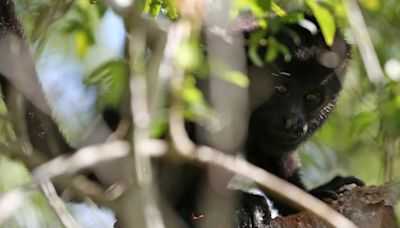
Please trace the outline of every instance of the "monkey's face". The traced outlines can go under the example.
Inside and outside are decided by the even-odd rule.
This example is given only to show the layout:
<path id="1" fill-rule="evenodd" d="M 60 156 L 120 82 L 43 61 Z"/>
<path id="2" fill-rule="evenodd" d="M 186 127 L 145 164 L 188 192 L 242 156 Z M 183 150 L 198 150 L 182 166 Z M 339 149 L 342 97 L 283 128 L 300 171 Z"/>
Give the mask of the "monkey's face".
<path id="1" fill-rule="evenodd" d="M 268 66 L 271 70 L 266 74 L 266 69 L 250 69 L 249 73 L 251 82 L 250 91 L 250 102 L 252 109 L 250 114 L 249 133 L 250 140 L 256 140 L 257 144 L 268 148 L 262 148 L 275 153 L 280 153 L 280 151 L 290 151 L 291 148 L 295 148 L 319 127 L 331 111 L 333 107 L 341 87 L 340 83 L 336 76 L 334 71 L 319 64 L 314 62 L 308 62 L 300 64 L 294 63 L 276 66 L 278 65 Z"/>

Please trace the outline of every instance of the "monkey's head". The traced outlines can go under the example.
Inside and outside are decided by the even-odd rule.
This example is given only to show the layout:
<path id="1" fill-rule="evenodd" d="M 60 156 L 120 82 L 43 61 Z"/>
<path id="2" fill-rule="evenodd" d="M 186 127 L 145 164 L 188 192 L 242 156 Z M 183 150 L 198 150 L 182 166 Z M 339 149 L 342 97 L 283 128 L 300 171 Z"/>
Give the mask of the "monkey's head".
<path id="1" fill-rule="evenodd" d="M 262 68 L 250 66 L 248 73 L 251 81 L 250 94 L 252 109 L 250 116 L 247 153 L 256 153 L 265 152 L 269 155 L 276 155 L 292 151 L 321 125 L 331 112 L 336 102 L 337 97 L 341 89 L 341 83 L 350 53 L 349 46 L 340 35 L 336 35 L 334 42 L 330 47 L 326 44 L 319 28 L 314 20 L 307 20 L 305 25 L 292 25 L 288 28 L 298 35 L 294 36 L 290 33 L 284 32 L 277 35 L 276 39 L 287 47 L 291 55 L 291 61 L 286 61 L 280 56 L 272 63 Z M 306 28 L 307 24 L 312 28 Z"/>

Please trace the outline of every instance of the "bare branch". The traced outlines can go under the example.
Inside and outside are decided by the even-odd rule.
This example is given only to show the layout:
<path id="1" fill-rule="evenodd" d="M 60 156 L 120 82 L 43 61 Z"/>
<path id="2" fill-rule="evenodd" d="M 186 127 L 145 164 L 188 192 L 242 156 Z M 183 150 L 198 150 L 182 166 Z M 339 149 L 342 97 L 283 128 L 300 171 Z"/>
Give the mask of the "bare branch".
<path id="1" fill-rule="evenodd" d="M 357 1 L 353 0 L 349 0 L 347 1 L 343 1 L 347 14 L 352 31 L 362 58 L 369 80 L 377 87 L 382 86 L 385 82 L 384 74 L 380 65 L 377 55 L 375 51 L 371 40 L 363 17 Z"/>
<path id="2" fill-rule="evenodd" d="M 135 171 L 133 174 L 136 180 L 136 189 L 131 189 L 142 196 L 141 203 L 142 201 L 142 211 L 144 215 L 144 226 L 149 227 L 164 228 L 165 226 L 157 201 L 158 197 L 153 185 L 153 172 L 150 159 L 151 157 L 143 151 L 144 147 L 138 147 L 141 143 L 149 139 L 150 116 L 147 98 L 148 91 L 146 87 L 151 86 L 146 83 L 146 79 L 144 69 L 140 67 L 143 63 L 143 57 L 146 47 L 145 47 L 147 35 L 146 31 L 136 22 L 132 22 L 131 27 L 131 37 L 129 44 L 131 67 L 130 87 L 131 97 L 131 106 L 132 120 L 134 127 L 134 134 L 132 140 L 134 147 L 133 155 Z M 133 17 L 133 21 L 141 21 L 139 18 Z M 125 211 L 124 216 L 127 217 L 131 217 Z M 136 222 L 129 225 L 137 224 Z"/>
<path id="3" fill-rule="evenodd" d="M 42 180 L 50 179 L 62 175 L 69 174 L 73 174 L 78 172 L 83 169 L 91 167 L 99 163 L 117 159 L 126 157 L 129 153 L 130 147 L 128 143 L 122 140 L 118 140 L 104 144 L 96 145 L 85 147 L 77 151 L 71 156 L 60 156 L 53 159 L 45 163 L 34 169 L 32 173 L 35 180 L 39 182 Z"/>
<path id="4" fill-rule="evenodd" d="M 64 224 L 70 224 L 66 227 L 80 227 L 74 225 L 69 216 L 65 215 L 64 210 L 57 199 L 55 199 L 55 192 L 52 186 L 49 186 L 48 180 L 62 175 L 63 177 L 55 180 L 57 184 L 65 188 L 69 187 L 82 199 L 89 197 L 93 199 L 97 202 L 107 206 L 111 206 L 110 202 L 114 197 L 110 194 L 106 194 L 101 187 L 82 176 L 64 176 L 70 174 L 74 174 L 82 170 L 93 166 L 103 162 L 126 157 L 129 153 L 130 147 L 128 143 L 124 141 L 114 141 L 106 144 L 90 146 L 81 149 L 71 156 L 60 156 L 47 162 L 43 159 L 36 156 L 37 154 L 27 155 L 15 146 L 8 146 L 1 143 L 3 153 L 21 158 L 30 168 L 38 167 L 32 171 L 33 181 L 27 184 L 17 188 L 3 195 L 0 201 L 0 224 L 4 223 L 23 203 L 26 196 L 36 185 L 36 183 L 40 183 L 44 192 L 50 199 L 51 203 L 57 212 Z M 61 216 L 59 210 L 63 211 Z"/>
<path id="5" fill-rule="evenodd" d="M 62 199 L 60 199 L 56 192 L 56 191 L 53 184 L 48 180 L 43 180 L 40 184 L 42 190 L 44 194 L 60 220 L 65 227 L 70 228 L 79 228 L 81 227 L 76 221 L 72 215 L 71 215 Z"/>
<path id="6" fill-rule="evenodd" d="M 173 145 L 179 154 L 186 159 L 201 163 L 206 165 L 211 164 L 225 169 L 235 174 L 238 174 L 248 178 L 254 181 L 267 192 L 275 196 L 283 198 L 297 207 L 308 211 L 335 227 L 345 228 L 354 228 L 356 227 L 352 222 L 320 200 L 305 192 L 303 190 L 260 168 L 255 166 L 240 158 L 231 156 L 212 148 L 204 146 L 197 147 L 189 140 L 186 131 L 182 130 L 183 120 L 180 115 L 176 110 L 178 109 L 172 109 L 170 116 L 170 124 L 171 128 L 170 133 Z"/>

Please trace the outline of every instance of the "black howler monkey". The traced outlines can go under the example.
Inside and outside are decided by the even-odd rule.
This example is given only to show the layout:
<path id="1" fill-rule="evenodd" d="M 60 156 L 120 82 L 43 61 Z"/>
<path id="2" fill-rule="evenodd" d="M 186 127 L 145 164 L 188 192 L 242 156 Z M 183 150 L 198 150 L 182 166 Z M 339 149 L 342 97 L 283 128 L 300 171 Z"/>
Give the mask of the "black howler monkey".
<path id="1" fill-rule="evenodd" d="M 255 90 L 262 90 L 266 93 L 273 92 L 251 100 L 252 108 L 250 115 L 246 145 L 246 157 L 248 161 L 304 189 L 299 172 L 300 166 L 295 150 L 303 142 L 321 126 L 332 110 L 340 91 L 347 63 L 350 57 L 350 47 L 338 32 L 331 46 L 326 45 L 317 23 L 313 18 L 307 16 L 306 20 L 313 25 L 313 29 L 306 28 L 299 24 L 292 24 L 287 27 L 292 33 L 288 33 L 282 30 L 276 34 L 277 41 L 286 46 L 291 54 L 291 60 L 287 61 L 280 55 L 274 62 L 258 68 L 248 60 L 248 71 L 251 82 L 250 91 L 250 98 Z M 28 56 L 27 47 L 24 43 L 22 26 L 16 16 L 12 0 L 1 0 L 0 5 L 0 61 L 1 87 L 9 109 L 13 106 L 7 100 L 11 90 L 19 90 L 26 96 L 31 93 L 20 88 L 12 82 L 13 73 L 12 64 L 6 69 L 4 62 L 11 61 L 7 57 L 11 49 L 10 36 L 19 37 L 25 54 L 15 56 Z M 33 147 L 50 155 L 70 151 L 69 147 L 62 138 L 54 123 L 44 110 L 32 104 L 35 100 L 27 99 L 26 112 L 27 127 Z M 238 227 L 259 227 L 266 223 L 269 218 L 268 207 L 262 198 L 250 194 L 242 193 L 242 203 L 239 207 Z M 194 174 L 186 178 L 192 182 L 188 184 L 181 184 L 182 188 L 187 188 L 180 193 L 179 197 L 174 199 L 173 203 L 175 207 L 182 215 L 184 219 L 190 223 L 190 214 L 196 210 L 195 199 L 198 193 L 198 187 L 204 179 L 203 170 L 195 168 Z M 335 191 L 345 184 L 351 183 L 362 184 L 358 179 L 351 177 L 337 177 L 327 184 L 310 191 L 314 195 L 321 197 L 328 196 L 335 196 Z M 272 199 L 282 215 L 294 212 L 289 207 L 278 201 Z M 240 34 L 247 39 L 250 32 L 246 27 Z M 259 53 L 264 55 L 267 50 L 268 46 L 260 47 Z M 115 126 L 117 120 L 111 119 L 111 124 Z"/>
<path id="2" fill-rule="evenodd" d="M 251 108 L 249 117 L 247 138 L 245 144 L 245 156 L 248 161 L 284 179 L 307 191 L 301 179 L 300 164 L 296 149 L 322 125 L 332 111 L 341 90 L 346 68 L 351 55 L 350 47 L 337 30 L 332 46 L 328 46 L 314 17 L 306 16 L 301 22 L 289 25 L 274 34 L 276 41 L 288 48 L 291 57 L 289 61 L 283 56 L 279 56 L 271 63 L 267 63 L 261 67 L 255 65 L 248 58 L 247 65 L 248 75 L 250 80 L 249 95 L 249 101 Z M 241 199 L 237 211 L 237 227 L 264 227 L 270 219 L 270 209 L 263 197 L 243 192 L 238 192 Z M 183 193 L 177 207 L 184 217 L 187 221 L 190 213 L 197 210 L 196 197 L 199 193 L 198 186 L 204 175 L 198 170 L 195 177 Z M 354 177 L 344 177 L 338 176 L 327 183 L 308 192 L 319 198 L 335 198 L 339 189 L 345 185 L 350 184 L 363 185 L 362 181 Z M 240 17 L 232 26 L 234 34 L 242 36 L 248 42 L 252 33 L 260 31 L 254 20 L 247 16 L 242 19 Z M 269 197 L 281 215 L 286 215 L 296 212 L 296 210 L 274 198 Z M 258 55 L 265 56 L 268 49 L 268 45 L 259 46 Z M 267 32 L 266 36 L 272 35 Z"/>
<path id="3" fill-rule="evenodd" d="M 302 143 L 319 128 L 332 112 L 341 89 L 347 64 L 351 56 L 350 47 L 337 30 L 333 44 L 329 47 L 325 42 L 321 30 L 314 18 L 307 16 L 301 23 L 291 25 L 276 35 L 276 40 L 287 47 L 291 55 L 290 61 L 285 61 L 284 57 L 280 56 L 273 62 L 260 69 L 249 63 L 249 76 L 256 82 L 255 86 L 259 86 L 259 83 L 265 83 L 264 88 L 269 87 L 269 98 L 262 101 L 256 101 L 251 112 L 248 129 L 248 135 L 246 143 L 246 157 L 248 161 L 296 185 L 302 189 L 306 189 L 301 179 L 299 160 L 296 151 L 297 147 Z M 352 184 L 363 185 L 363 182 L 353 177 L 345 177 L 337 176 L 331 181 L 317 188 L 310 190 L 310 193 L 320 198 L 338 196 L 334 193 L 345 184 Z M 279 210 L 281 214 L 285 215 L 293 212 L 294 210 L 275 200 L 275 205 Z M 261 54 L 265 54 L 268 46 L 259 50 Z M 293 32 L 298 35 L 293 36 Z"/>

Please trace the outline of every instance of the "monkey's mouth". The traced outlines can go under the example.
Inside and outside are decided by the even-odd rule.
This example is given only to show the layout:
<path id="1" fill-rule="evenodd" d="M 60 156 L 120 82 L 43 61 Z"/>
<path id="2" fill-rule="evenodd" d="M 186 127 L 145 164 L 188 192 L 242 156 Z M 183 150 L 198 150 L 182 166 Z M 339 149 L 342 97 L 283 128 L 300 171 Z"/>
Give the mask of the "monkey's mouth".
<path id="1" fill-rule="evenodd" d="M 281 130 L 275 129 L 277 130 L 271 130 L 269 135 L 277 141 L 283 143 L 281 144 L 289 145 L 293 145 L 298 144 L 303 140 L 305 136 L 302 134 L 296 134 L 288 132 L 284 130 L 279 129 Z"/>
<path id="2" fill-rule="evenodd" d="M 287 144 L 297 144 L 301 142 L 303 140 L 304 136 L 302 135 L 296 135 L 288 134 L 290 135 L 286 135 L 283 139 L 283 142 Z"/>

